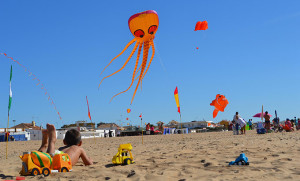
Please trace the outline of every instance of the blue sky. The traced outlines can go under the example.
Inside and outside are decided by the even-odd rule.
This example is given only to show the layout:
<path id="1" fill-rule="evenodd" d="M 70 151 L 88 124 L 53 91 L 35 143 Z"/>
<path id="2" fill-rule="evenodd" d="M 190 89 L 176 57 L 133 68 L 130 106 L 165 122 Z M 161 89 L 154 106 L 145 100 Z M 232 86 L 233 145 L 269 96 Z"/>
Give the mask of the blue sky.
<path id="1" fill-rule="evenodd" d="M 0 54 L 0 127 L 6 127 L 9 86 L 9 76 L 10 66 L 13 65 L 13 100 L 10 119 L 17 120 L 16 124 L 35 120 L 44 126 L 48 122 L 58 126 L 73 123 L 77 120 L 88 120 L 87 109 L 85 97 L 88 96 L 93 121 L 113 122 L 127 124 L 126 117 L 130 118 L 132 124 L 140 124 L 139 114 L 143 112 L 143 121 L 153 123 L 160 121 L 168 122 L 173 119 L 179 120 L 173 93 L 176 86 L 178 86 L 183 121 L 200 120 L 204 119 L 218 122 L 223 119 L 232 119 L 235 112 L 239 111 L 241 116 L 246 119 L 261 111 L 261 105 L 273 115 L 276 108 L 280 119 L 300 117 L 299 75 L 300 59 L 300 1 L 295 1 L 181 1 L 123 1 L 29 1 L 1 1 L 0 12 L 1 21 L 0 30 L 0 52 L 5 52 L 28 68 L 42 81 L 55 103 L 63 119 L 61 120 L 41 89 L 32 78 L 27 75 L 21 67 Z M 115 71 L 122 66 L 133 47 L 130 48 L 109 67 L 100 78 L 99 74 L 112 58 L 116 56 L 133 37 L 128 28 L 128 19 L 132 15 L 146 10 L 155 10 L 159 14 L 160 22 L 155 40 L 156 52 L 153 62 L 143 82 L 143 89 L 138 91 L 131 106 L 130 101 L 135 87 L 126 93 L 118 96 L 110 103 L 111 96 L 126 89 L 130 83 L 136 54 L 123 71 L 105 80 L 98 91 L 98 85 L 102 77 Z M 216 119 L 212 118 L 213 107 L 209 105 L 218 93 L 225 95 L 230 100 L 225 112 L 220 112 Z M 194 31 L 196 21 L 208 21 L 208 31 Z M 125 113 L 127 108 L 133 109 L 130 114 Z"/>

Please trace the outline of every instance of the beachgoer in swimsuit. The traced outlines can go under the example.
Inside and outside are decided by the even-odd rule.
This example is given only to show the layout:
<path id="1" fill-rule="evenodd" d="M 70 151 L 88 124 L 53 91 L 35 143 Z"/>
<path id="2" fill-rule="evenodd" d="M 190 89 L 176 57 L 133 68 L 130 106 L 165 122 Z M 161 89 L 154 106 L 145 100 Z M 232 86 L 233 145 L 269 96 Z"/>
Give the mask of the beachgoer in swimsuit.
<path id="1" fill-rule="evenodd" d="M 84 149 L 81 147 L 82 143 L 80 132 L 78 130 L 72 129 L 68 130 L 65 135 L 63 142 L 66 146 L 59 148 L 59 151 L 55 150 L 56 136 L 56 130 L 53 124 L 47 124 L 47 129 L 43 130 L 42 131 L 42 135 L 43 137 L 41 146 L 38 151 L 45 152 L 49 153 L 52 156 L 56 155 L 55 154 L 63 152 L 68 154 L 70 157 L 72 164 L 73 165 L 74 165 L 78 162 L 79 158 L 81 158 L 84 164 L 87 165 L 92 165 L 93 161 L 88 157 Z"/>

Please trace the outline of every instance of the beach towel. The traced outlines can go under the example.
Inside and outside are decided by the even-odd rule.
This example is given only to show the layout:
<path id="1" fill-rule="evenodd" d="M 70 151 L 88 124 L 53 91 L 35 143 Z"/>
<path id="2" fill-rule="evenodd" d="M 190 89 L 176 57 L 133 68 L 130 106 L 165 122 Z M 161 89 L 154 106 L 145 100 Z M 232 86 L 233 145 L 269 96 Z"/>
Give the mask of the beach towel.
<path id="1" fill-rule="evenodd" d="M 246 122 L 243 118 L 239 117 L 239 120 L 238 118 L 237 122 L 240 126 L 241 128 L 245 126 L 246 126 Z"/>

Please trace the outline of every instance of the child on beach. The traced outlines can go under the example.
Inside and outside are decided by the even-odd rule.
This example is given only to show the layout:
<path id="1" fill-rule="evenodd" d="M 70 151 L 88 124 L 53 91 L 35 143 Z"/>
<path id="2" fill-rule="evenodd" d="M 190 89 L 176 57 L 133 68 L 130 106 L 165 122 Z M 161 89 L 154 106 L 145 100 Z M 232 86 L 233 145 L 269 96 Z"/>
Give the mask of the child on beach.
<path id="1" fill-rule="evenodd" d="M 233 135 L 238 135 L 238 124 L 237 126 L 235 119 L 234 121 L 233 119 L 232 124 Z"/>
<path id="2" fill-rule="evenodd" d="M 67 131 L 64 139 L 63 142 L 66 146 L 59 148 L 59 150 L 55 150 L 56 136 L 56 130 L 53 124 L 47 124 L 47 129 L 43 130 L 42 131 L 42 137 L 43 135 L 41 147 L 37 150 L 41 152 L 46 152 L 53 156 L 56 154 L 54 153 L 61 151 L 68 154 L 70 157 L 73 167 L 78 162 L 79 158 L 81 158 L 84 164 L 87 165 L 92 165 L 93 161 L 88 157 L 85 151 L 81 146 L 82 144 L 80 132 L 74 129 L 69 130 Z"/>

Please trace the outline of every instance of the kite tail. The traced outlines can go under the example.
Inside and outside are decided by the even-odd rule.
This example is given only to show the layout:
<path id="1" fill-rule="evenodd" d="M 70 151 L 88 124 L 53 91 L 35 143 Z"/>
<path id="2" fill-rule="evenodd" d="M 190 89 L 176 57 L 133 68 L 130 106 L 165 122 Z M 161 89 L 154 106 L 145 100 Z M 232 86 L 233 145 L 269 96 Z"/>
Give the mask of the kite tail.
<path id="1" fill-rule="evenodd" d="M 144 42 L 143 60 L 142 62 L 140 76 L 139 75 L 139 80 L 136 87 L 132 98 L 131 103 L 131 105 L 133 101 L 137 90 L 141 81 L 142 81 L 144 70 L 145 72 L 145 66 L 146 68 L 147 61 L 149 50 L 149 42 Z"/>
<path id="2" fill-rule="evenodd" d="M 213 111 L 213 117 L 214 119 L 217 115 L 219 111 L 220 110 L 216 109 Z"/>
<path id="3" fill-rule="evenodd" d="M 28 69 L 18 61 L 14 59 L 11 57 L 7 56 L 7 54 L 5 53 L 0 53 L 0 55 L 4 55 L 6 57 L 10 59 L 14 62 L 16 63 L 24 69 L 24 70 L 28 75 L 29 76 L 33 76 L 33 80 L 36 80 L 37 82 L 36 86 L 40 87 L 43 91 L 44 89 L 45 95 L 48 95 L 48 99 L 50 102 L 52 106 L 53 104 L 55 111 L 56 111 L 58 115 L 60 120 L 62 120 L 62 118 L 58 110 L 57 109 L 55 104 L 53 100 L 47 91 L 44 85 L 45 84 L 42 84 L 40 80 Z"/>

